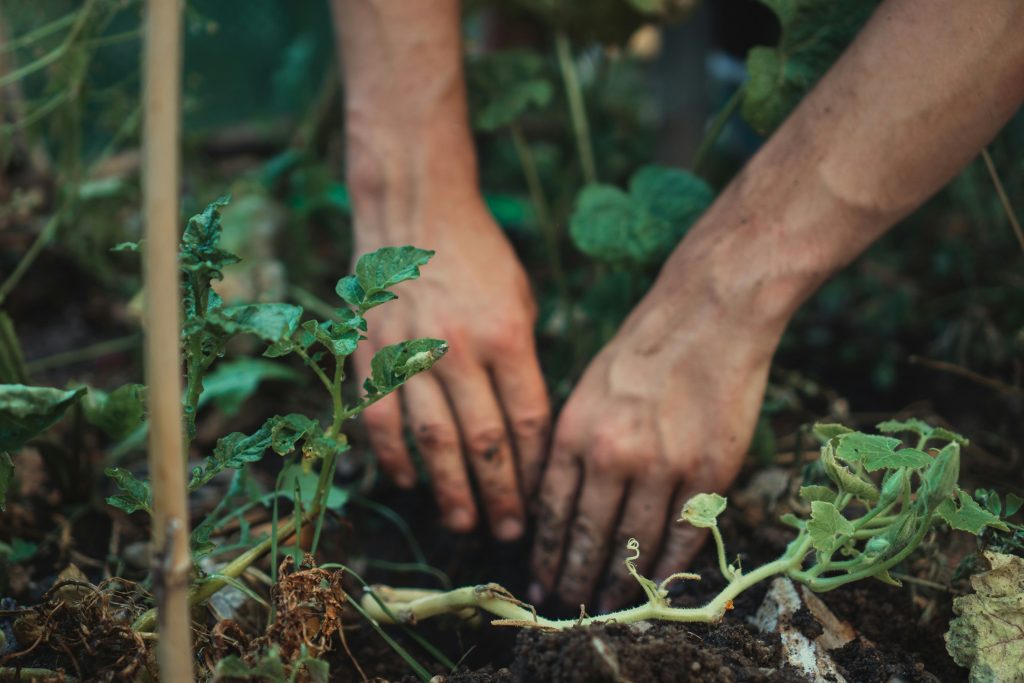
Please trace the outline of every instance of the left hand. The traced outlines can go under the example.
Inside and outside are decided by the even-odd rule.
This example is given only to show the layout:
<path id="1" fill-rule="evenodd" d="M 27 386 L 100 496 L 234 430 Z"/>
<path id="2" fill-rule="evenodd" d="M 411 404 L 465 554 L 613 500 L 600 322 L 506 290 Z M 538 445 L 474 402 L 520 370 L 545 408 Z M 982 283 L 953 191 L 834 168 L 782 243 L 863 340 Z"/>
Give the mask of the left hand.
<path id="1" fill-rule="evenodd" d="M 723 491 L 736 476 L 750 441 L 763 396 L 771 357 L 778 340 L 776 326 L 760 329 L 750 321 L 736 320 L 695 269 L 685 269 L 692 274 L 670 286 L 655 287 L 612 340 L 591 363 L 562 412 L 556 428 L 550 460 L 541 485 L 533 561 L 534 580 L 529 597 L 534 602 L 555 590 L 563 602 L 574 607 L 589 600 L 602 578 L 600 612 L 617 609 L 637 593 L 638 585 L 623 565 L 627 539 L 636 538 L 640 544 L 639 571 L 658 580 L 683 569 L 701 546 L 705 534 L 689 525 L 673 523 L 686 499 L 699 492 Z"/>

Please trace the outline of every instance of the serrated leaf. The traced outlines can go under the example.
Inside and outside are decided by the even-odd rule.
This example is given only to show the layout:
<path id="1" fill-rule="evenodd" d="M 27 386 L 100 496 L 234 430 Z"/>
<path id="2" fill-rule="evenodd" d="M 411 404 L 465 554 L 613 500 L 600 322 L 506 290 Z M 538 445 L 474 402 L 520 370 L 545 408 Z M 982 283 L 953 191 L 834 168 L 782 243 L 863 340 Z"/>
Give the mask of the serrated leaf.
<path id="1" fill-rule="evenodd" d="M 845 49 L 878 3 L 878 0 L 856 0 L 840 3 L 829 0 L 761 0 L 778 16 L 781 28 L 780 40 L 776 47 L 754 47 L 747 55 L 748 80 L 745 84 L 741 112 L 744 119 L 762 135 L 766 135 L 777 127 Z"/>
<path id="2" fill-rule="evenodd" d="M 684 504 L 678 521 L 686 521 L 695 527 L 704 528 L 709 528 L 717 525 L 717 518 L 726 509 L 727 499 L 716 493 L 700 493 L 692 497 Z"/>
<path id="3" fill-rule="evenodd" d="M 357 261 L 355 274 L 343 278 L 337 283 L 336 292 L 342 299 L 362 312 L 397 297 L 388 289 L 402 282 L 418 278 L 420 274 L 420 267 L 426 264 L 435 252 L 408 246 L 401 247 L 385 247 L 364 255 Z"/>
<path id="4" fill-rule="evenodd" d="M 629 194 L 611 185 L 596 184 L 585 187 L 578 196 L 570 222 L 570 234 L 577 248 L 593 258 L 612 264 L 651 265 L 663 260 L 713 200 L 713 192 L 702 179 L 686 171 L 657 166 L 647 166 L 638 170 L 631 180 Z"/>
<path id="5" fill-rule="evenodd" d="M 220 209 L 230 202 L 230 196 L 224 196 L 213 201 L 200 213 L 191 217 L 187 223 L 182 237 L 179 261 L 183 270 L 202 273 L 205 278 L 218 279 L 223 267 L 239 262 L 238 256 L 219 248 L 222 231 Z"/>
<path id="6" fill-rule="evenodd" d="M 554 87 L 546 70 L 545 60 L 534 52 L 523 50 L 509 50 L 473 57 L 467 64 L 466 74 L 473 125 L 479 130 L 493 131 L 511 124 L 531 108 L 548 106 L 553 97 Z"/>
<path id="7" fill-rule="evenodd" d="M 949 498 L 942 501 L 936 509 L 937 516 L 947 523 L 951 528 L 979 535 L 987 526 L 1004 531 L 1009 531 L 1009 527 L 996 515 L 980 506 L 973 498 L 960 489 L 957 493 L 959 505 Z"/>
<path id="8" fill-rule="evenodd" d="M 319 422 L 300 414 L 290 414 L 282 416 L 275 416 L 264 424 L 270 428 L 270 447 L 279 455 L 286 455 L 294 451 L 298 441 L 306 437 L 320 434 L 321 430 Z"/>
<path id="9" fill-rule="evenodd" d="M 893 452 L 877 452 L 866 455 L 863 461 L 865 469 L 870 472 L 885 468 L 891 469 L 908 468 L 916 469 L 930 466 L 934 459 L 922 451 L 910 447 Z"/>
<path id="10" fill-rule="evenodd" d="M 809 485 L 800 487 L 799 494 L 800 498 L 809 503 L 816 501 L 822 501 L 834 503 L 838 493 L 829 487 L 818 485 Z"/>
<path id="11" fill-rule="evenodd" d="M 929 436 L 929 440 L 936 439 L 941 439 L 956 443 L 962 447 L 969 445 L 969 439 L 957 433 L 942 427 L 935 427 L 931 432 Z"/>
<path id="12" fill-rule="evenodd" d="M 815 423 L 812 428 L 812 432 L 823 444 L 838 436 L 845 434 L 852 433 L 854 430 L 841 424 L 835 423 Z"/>
<path id="13" fill-rule="evenodd" d="M 124 439 L 142 425 L 146 418 L 145 399 L 145 386 L 140 384 L 126 384 L 109 393 L 95 389 L 89 390 L 83 401 L 83 413 L 87 422 L 100 429 L 111 438 L 118 441 Z"/>
<path id="14" fill-rule="evenodd" d="M 206 317 L 207 323 L 223 335 L 230 336 L 241 333 L 252 335 L 271 343 L 289 339 L 296 330 L 303 313 L 302 307 L 289 304 L 276 303 L 236 304 L 235 305 L 208 311 Z"/>
<path id="15" fill-rule="evenodd" d="M 807 530 L 811 539 L 812 546 L 822 554 L 828 555 L 834 552 L 841 544 L 841 537 L 853 535 L 855 529 L 852 523 L 844 517 L 838 509 L 832 503 L 824 501 L 812 501 L 811 506 L 811 518 L 807 525 Z"/>
<path id="16" fill-rule="evenodd" d="M 876 462 L 883 461 L 894 454 L 895 450 L 900 446 L 901 440 L 889 437 L 855 432 L 837 436 L 836 455 L 849 463 L 864 462 L 870 459 Z"/>
<path id="17" fill-rule="evenodd" d="M 360 330 L 347 324 L 330 321 L 321 322 L 309 321 L 313 324 L 307 329 L 314 335 L 315 339 L 329 351 L 335 357 L 346 357 L 354 353 L 361 338 Z"/>
<path id="18" fill-rule="evenodd" d="M 192 492 L 209 481 L 225 469 L 240 469 L 248 463 L 258 461 L 271 445 L 273 429 L 279 417 L 274 417 L 264 423 L 257 431 L 250 435 L 239 432 L 235 432 L 218 439 L 212 455 L 206 458 L 202 465 L 193 469 L 188 487 Z"/>
<path id="19" fill-rule="evenodd" d="M 889 434 L 897 434 L 905 432 L 910 432 L 922 437 L 931 434 L 933 430 L 932 426 L 919 419 L 913 418 L 905 420 L 889 420 L 876 424 L 878 431 Z"/>
<path id="20" fill-rule="evenodd" d="M 149 482 L 137 479 L 132 473 L 121 468 L 114 467 L 105 469 L 105 474 L 113 480 L 122 493 L 105 499 L 107 503 L 130 514 L 140 510 L 152 513 L 152 492 Z"/>
<path id="21" fill-rule="evenodd" d="M 0 386 L 0 451 L 14 452 L 20 449 L 26 442 L 45 431 L 59 421 L 69 407 L 81 399 L 86 393 L 86 387 L 66 391 L 54 388 L 9 384 Z"/>
<path id="22" fill-rule="evenodd" d="M 414 375 L 428 369 L 448 351 L 448 345 L 445 341 L 429 338 L 422 338 L 384 347 L 377 352 L 371 361 L 371 377 L 366 380 L 364 387 L 368 395 L 374 396 L 391 392 L 398 388 Z"/>
<path id="23" fill-rule="evenodd" d="M 954 598 L 953 609 L 956 615 L 945 636 L 947 651 L 958 665 L 970 668 L 971 683 L 986 683 L 1022 681 L 1020 665 L 1024 658 L 1024 559 L 1016 556 L 986 551 L 984 555 L 990 566 L 989 571 L 974 575 L 970 580 L 975 594 Z"/>
<path id="24" fill-rule="evenodd" d="M 204 378 L 204 389 L 199 402 L 199 408 L 211 402 L 226 416 L 235 416 L 243 405 L 257 390 L 263 382 L 275 380 L 301 383 L 305 381 L 305 376 L 284 364 L 267 361 L 257 358 L 244 357 L 236 360 L 219 363 L 211 373 Z"/>

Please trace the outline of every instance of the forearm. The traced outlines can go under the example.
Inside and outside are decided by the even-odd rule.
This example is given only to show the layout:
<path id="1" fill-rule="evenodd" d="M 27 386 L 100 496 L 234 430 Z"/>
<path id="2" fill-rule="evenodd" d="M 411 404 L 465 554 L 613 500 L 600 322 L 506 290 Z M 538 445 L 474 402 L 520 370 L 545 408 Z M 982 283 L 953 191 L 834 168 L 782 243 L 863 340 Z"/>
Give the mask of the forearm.
<path id="1" fill-rule="evenodd" d="M 987 144 L 1024 100 L 1024 4 L 1016 0 L 890 0 L 884 3 L 842 58 L 736 178 L 669 260 L 655 289 L 672 292 L 697 269 L 703 269 L 711 289 L 703 294 L 731 308 L 732 317 L 762 323 L 779 335 L 792 313 L 828 276 L 852 260 L 876 238 L 938 190 Z"/>
<path id="2" fill-rule="evenodd" d="M 421 220 L 435 205 L 478 201 L 476 162 L 467 120 L 466 97 L 462 66 L 459 0 L 332 0 L 345 81 L 346 175 L 352 192 L 359 242 L 417 240 L 420 246 L 429 246 L 435 235 L 409 234 L 415 225 L 419 231 L 429 230 L 430 221 Z"/>

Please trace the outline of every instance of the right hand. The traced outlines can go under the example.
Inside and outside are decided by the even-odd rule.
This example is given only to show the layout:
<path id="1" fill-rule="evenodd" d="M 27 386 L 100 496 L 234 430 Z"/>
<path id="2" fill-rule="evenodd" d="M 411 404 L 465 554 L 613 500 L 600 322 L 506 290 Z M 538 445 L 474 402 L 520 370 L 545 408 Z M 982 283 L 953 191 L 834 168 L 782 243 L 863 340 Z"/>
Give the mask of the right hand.
<path id="1" fill-rule="evenodd" d="M 532 335 L 536 311 L 528 280 L 510 245 L 478 195 L 468 200 L 464 196 L 456 202 L 432 202 L 422 211 L 413 211 L 412 225 L 404 224 L 399 243 L 356 219 L 356 254 L 363 254 L 383 246 L 408 244 L 437 250 L 436 256 L 422 270 L 421 279 L 398 287 L 399 299 L 369 313 L 369 341 L 361 345 L 354 358 L 361 382 L 368 375 L 372 354 L 383 346 L 418 337 L 437 337 L 449 342 L 450 352 L 430 371 L 414 377 L 398 392 L 367 408 L 363 414 L 373 448 L 383 469 L 403 488 L 413 488 L 417 476 L 402 432 L 407 423 L 429 473 L 445 526 L 463 533 L 476 525 L 478 514 L 469 479 L 474 476 L 492 533 L 501 540 L 518 539 L 525 527 L 524 496 L 529 496 L 537 484 L 549 426 L 549 405 Z"/>

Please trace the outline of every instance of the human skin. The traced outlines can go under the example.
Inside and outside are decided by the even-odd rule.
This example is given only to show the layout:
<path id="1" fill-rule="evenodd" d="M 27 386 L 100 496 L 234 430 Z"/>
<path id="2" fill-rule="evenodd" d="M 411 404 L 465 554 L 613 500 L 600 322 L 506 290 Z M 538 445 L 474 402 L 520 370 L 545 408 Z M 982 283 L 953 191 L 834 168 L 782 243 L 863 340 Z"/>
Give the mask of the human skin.
<path id="1" fill-rule="evenodd" d="M 589 367 L 560 414 L 539 493 L 530 600 L 537 601 L 554 592 L 571 606 L 588 601 L 601 584 L 601 610 L 619 607 L 636 589 L 617 556 L 631 536 L 641 541 L 640 571 L 663 577 L 686 566 L 704 539 L 693 527 L 668 523 L 693 493 L 724 490 L 734 479 L 752 435 L 772 355 L 793 312 L 826 279 L 951 179 L 993 136 L 1024 100 L 1024 4 L 1016 0 L 887 0 L 844 55 L 726 189 L 668 259 L 653 287 Z M 458 51 L 442 50 L 435 38 L 459 44 L 455 3 L 418 0 L 400 3 L 335 0 L 345 49 L 350 142 L 353 138 L 353 113 L 373 121 L 349 155 L 359 245 L 405 243 L 442 245 L 433 281 L 391 319 L 392 330 L 441 336 L 452 325 L 478 367 L 488 367 L 483 340 L 498 341 L 494 325 L 511 323 L 505 338 L 516 339 L 517 363 L 532 354 L 523 375 L 536 393 L 532 342 L 525 342 L 533 312 L 521 270 L 480 203 L 466 121 Z M 375 444 L 389 472 L 403 474 L 398 452 L 377 445 L 400 443 L 400 414 L 394 401 L 389 417 L 374 417 Z M 382 41 L 348 41 L 344 23 L 371 20 L 393 40 L 392 51 L 409 59 L 371 57 Z M 414 433 L 419 402 L 438 406 L 440 393 L 404 391 Z M 506 407 L 501 395 L 477 381 L 464 401 Z M 473 362 L 451 363 L 436 382 L 451 392 Z M 400 11 L 418 13 L 415 33 L 382 27 Z M 511 500 L 508 467 L 489 490 L 480 479 L 484 506 L 494 490 Z M 542 438 L 547 404 L 529 417 L 531 444 Z M 530 484 L 541 457 L 527 448 L 518 454 Z M 470 263 L 486 263 L 477 287 L 459 286 Z M 376 170 L 358 166 L 360 144 L 376 149 Z M 434 483 L 436 489 L 467 478 L 447 456 L 443 472 L 461 472 Z M 514 320 L 497 321 L 490 312 L 512 310 Z M 403 182 L 381 182 L 380 166 Z M 444 298 L 460 290 L 455 311 Z M 465 425 L 456 407 L 446 418 Z M 514 286 L 486 287 L 489 277 Z M 482 466 L 469 448 L 469 465 Z M 361 87 L 360 75 L 376 88 Z M 442 265 L 444 250 L 454 254 Z"/>

